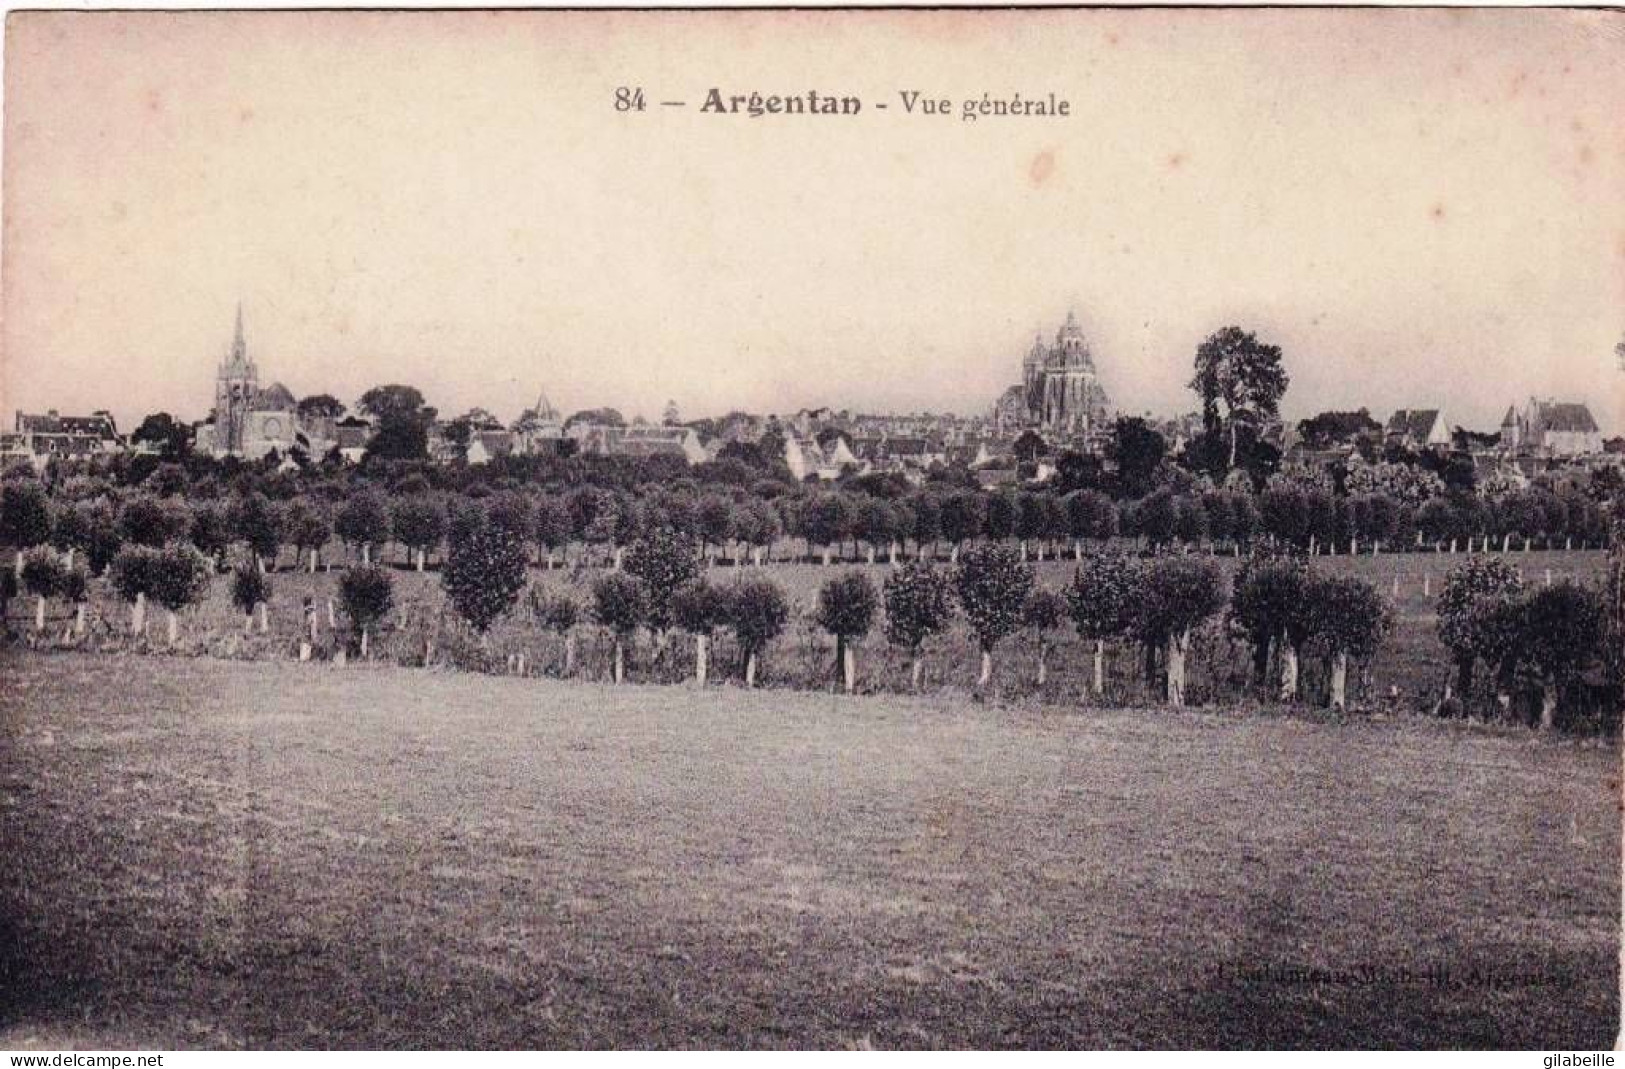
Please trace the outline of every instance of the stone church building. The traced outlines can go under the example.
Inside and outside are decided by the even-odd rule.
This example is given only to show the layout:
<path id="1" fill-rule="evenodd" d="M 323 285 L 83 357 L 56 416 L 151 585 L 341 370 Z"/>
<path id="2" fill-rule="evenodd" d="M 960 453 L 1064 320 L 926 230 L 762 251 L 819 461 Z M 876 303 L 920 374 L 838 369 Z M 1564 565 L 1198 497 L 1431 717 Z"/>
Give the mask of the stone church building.
<path id="1" fill-rule="evenodd" d="M 260 388 L 257 365 L 248 356 L 240 305 L 237 312 L 234 339 L 228 352 L 218 367 L 212 417 L 197 431 L 196 448 L 217 457 L 234 456 L 258 460 L 274 450 L 283 455 L 303 440 L 298 421 L 295 399 L 286 387 L 274 381 L 269 387 Z"/>
<path id="2" fill-rule="evenodd" d="M 1083 436 L 1100 429 L 1109 419 L 1109 401 L 1094 363 L 1092 353 L 1074 314 L 1070 312 L 1051 345 L 1046 345 L 1041 333 L 1023 361 L 1023 382 L 1006 390 L 994 407 L 993 421 L 996 434 L 1016 434 L 1027 428 L 1035 428 L 1052 435 L 1065 438 Z"/>

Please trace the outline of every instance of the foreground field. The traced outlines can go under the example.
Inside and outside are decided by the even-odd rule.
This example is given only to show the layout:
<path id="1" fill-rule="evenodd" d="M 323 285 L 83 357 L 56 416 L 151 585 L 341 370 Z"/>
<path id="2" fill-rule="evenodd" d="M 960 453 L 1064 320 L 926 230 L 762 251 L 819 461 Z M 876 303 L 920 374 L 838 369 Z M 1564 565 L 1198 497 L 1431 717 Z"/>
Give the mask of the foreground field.
<path id="1" fill-rule="evenodd" d="M 381 668 L 7 652 L 0 663 L 0 1046 L 727 1046 L 1392 1045 L 1593 1048 L 1613 1043 L 1618 1012 L 1620 862 L 1617 752 L 1596 744 L 1409 719 L 1340 723 L 1222 713 L 1020 711 L 939 700 L 597 685 Z"/>

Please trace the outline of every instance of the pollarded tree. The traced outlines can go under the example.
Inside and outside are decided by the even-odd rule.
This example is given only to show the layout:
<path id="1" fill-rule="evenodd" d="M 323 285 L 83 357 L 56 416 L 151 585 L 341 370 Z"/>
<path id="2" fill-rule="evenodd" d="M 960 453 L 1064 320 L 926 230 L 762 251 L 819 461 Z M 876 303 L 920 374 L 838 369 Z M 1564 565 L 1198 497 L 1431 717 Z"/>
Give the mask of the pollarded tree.
<path id="1" fill-rule="evenodd" d="M 75 619 L 73 628 L 75 635 L 83 635 L 86 627 L 86 614 L 89 592 L 89 576 L 86 569 L 78 567 L 63 567 L 57 590 L 58 595 L 75 608 Z"/>
<path id="2" fill-rule="evenodd" d="M 1082 489 L 1066 495 L 1063 502 L 1066 513 L 1068 535 L 1072 538 L 1074 559 L 1081 559 L 1081 543 L 1086 540 L 1103 541 L 1117 534 L 1117 517 L 1116 510 L 1108 496 L 1096 490 Z"/>
<path id="3" fill-rule="evenodd" d="M 636 630 L 645 623 L 649 609 L 648 590 L 642 581 L 626 573 L 615 572 L 600 577 L 593 584 L 593 615 L 595 620 L 610 631 L 613 637 L 613 681 L 618 684 L 624 680 L 625 647 L 635 641 Z"/>
<path id="4" fill-rule="evenodd" d="M 233 511 L 233 524 L 238 538 L 246 544 L 253 555 L 258 568 L 264 571 L 268 558 L 273 567 L 282 541 L 281 511 L 262 494 L 255 492 L 244 495 L 236 501 Z"/>
<path id="5" fill-rule="evenodd" d="M 691 537 L 672 528 L 662 527 L 645 531 L 632 542 L 625 556 L 624 568 L 627 573 L 644 584 L 647 597 L 646 623 L 656 633 L 657 641 L 664 642 L 664 633 L 672 624 L 672 600 L 677 591 L 700 577 L 704 570 L 699 547 Z"/>
<path id="6" fill-rule="evenodd" d="M 952 583 L 949 577 L 922 560 L 905 565 L 888 576 L 883 585 L 885 609 L 885 630 L 888 642 L 907 651 L 911 662 L 911 688 L 918 691 L 921 679 L 921 647 L 926 639 L 946 631 L 954 615 Z"/>
<path id="7" fill-rule="evenodd" d="M 312 574 L 317 570 L 321 548 L 332 537 L 333 529 L 331 521 L 322 506 L 309 498 L 299 498 L 289 503 L 284 513 L 283 529 L 287 541 L 295 546 L 297 552 L 308 551 L 308 569 Z"/>
<path id="8" fill-rule="evenodd" d="M 87 547 L 93 535 L 89 527 L 89 515 L 76 502 L 64 501 L 52 506 L 50 511 L 51 519 L 50 544 L 66 555 L 65 565 L 73 566 L 76 552 Z"/>
<path id="9" fill-rule="evenodd" d="M 1015 511 L 1014 534 L 1020 541 L 1023 560 L 1028 554 L 1028 543 L 1034 541 L 1042 542 L 1049 534 L 1049 515 L 1045 507 L 1046 496 L 1029 491 L 1020 491 L 1015 496 Z"/>
<path id="10" fill-rule="evenodd" d="M 1081 638 L 1094 642 L 1092 689 L 1096 696 L 1103 694 L 1105 642 L 1129 634 L 1138 619 L 1139 601 L 1143 594 L 1144 568 L 1139 560 L 1126 554 L 1104 550 L 1087 554 L 1080 563 L 1067 590 L 1070 614 Z"/>
<path id="11" fill-rule="evenodd" d="M 1166 648 L 1168 703 L 1175 707 L 1183 706 L 1186 680 L 1186 662 L 1192 630 L 1223 608 L 1224 598 L 1223 578 L 1215 564 L 1207 558 L 1182 556 L 1161 558 L 1148 565 L 1136 629 L 1142 641 L 1152 648 L 1163 644 Z"/>
<path id="12" fill-rule="evenodd" d="M 440 544 L 446 529 L 446 515 L 431 498 L 415 495 L 400 498 L 393 504 L 391 521 L 395 539 L 404 545 L 415 560 L 416 569 L 421 572 L 425 568 L 427 556 Z"/>
<path id="13" fill-rule="evenodd" d="M 710 493 L 700 498 L 694 508 L 694 519 L 702 554 L 709 560 L 712 546 L 722 549 L 736 534 L 735 506 L 729 498 L 719 493 Z"/>
<path id="14" fill-rule="evenodd" d="M 167 611 L 168 645 L 175 646 L 179 637 L 179 613 L 202 599 L 209 586 L 211 571 L 208 559 L 194 547 L 186 543 L 171 543 L 158 552 L 152 567 L 150 593 Z"/>
<path id="15" fill-rule="evenodd" d="M 230 593 L 232 602 L 245 617 L 244 631 L 251 629 L 256 612 L 259 617 L 259 630 L 263 633 L 268 632 L 268 605 L 272 592 L 272 582 L 256 563 L 243 562 L 233 570 Z"/>
<path id="16" fill-rule="evenodd" d="M 1305 599 L 1309 605 L 1312 624 L 1311 644 L 1330 658 L 1330 706 L 1340 711 L 1346 709 L 1346 685 L 1349 659 L 1365 660 L 1374 654 L 1391 628 L 1392 615 L 1388 605 L 1374 585 L 1367 580 L 1351 576 L 1327 576 L 1314 579 L 1309 585 Z"/>
<path id="17" fill-rule="evenodd" d="M 393 606 L 393 580 L 385 569 L 373 564 L 346 570 L 340 581 L 340 597 L 343 608 L 351 623 L 352 635 L 361 657 L 366 658 L 370 652 L 370 634 L 387 615 Z"/>
<path id="18" fill-rule="evenodd" d="M 1571 682 L 1598 655 L 1605 630 L 1604 605 L 1594 590 L 1566 580 L 1535 592 L 1524 601 L 1524 657 L 1540 674 L 1542 685 L 1540 728 L 1548 731 L 1554 726 L 1562 687 Z"/>
<path id="19" fill-rule="evenodd" d="M 126 541 L 139 545 L 156 548 L 184 535 L 191 519 L 179 505 L 143 494 L 133 497 L 125 503 L 120 511 L 119 522 L 120 531 Z"/>
<path id="20" fill-rule="evenodd" d="M 1484 603 L 1496 600 L 1516 600 L 1524 590 L 1523 581 L 1512 567 L 1499 557 L 1474 557 L 1446 575 L 1438 596 L 1438 629 L 1441 640 L 1454 657 L 1457 669 L 1457 688 L 1464 698 L 1470 694 L 1475 664 L 1488 653 L 1494 657 L 1494 635 L 1486 633 L 1481 626 L 1487 619 Z"/>
<path id="21" fill-rule="evenodd" d="M 854 537 L 865 543 L 868 563 L 874 564 L 880 546 L 885 545 L 891 548 L 899 532 L 898 516 L 892 505 L 886 501 L 865 494 L 858 497 L 854 506 L 852 532 Z"/>
<path id="22" fill-rule="evenodd" d="M 1022 623 L 1035 634 L 1037 649 L 1037 665 L 1036 684 L 1041 687 L 1047 683 L 1047 657 L 1049 649 L 1048 635 L 1059 627 L 1067 615 L 1067 602 L 1063 596 L 1044 588 L 1035 588 L 1029 594 L 1023 606 Z"/>
<path id="23" fill-rule="evenodd" d="M 845 495 L 837 493 L 819 493 L 803 505 L 799 514 L 801 533 L 810 544 L 820 547 L 823 565 L 831 563 L 831 545 L 841 542 L 852 534 L 854 518 L 852 504 Z"/>
<path id="24" fill-rule="evenodd" d="M 383 546 L 390 539 L 390 518 L 388 504 L 384 497 L 374 490 L 366 489 L 352 495 L 337 510 L 334 517 L 334 531 L 347 546 L 359 548 L 363 566 L 371 565 L 373 548 Z"/>
<path id="25" fill-rule="evenodd" d="M 45 490 L 38 481 L 31 479 L 7 481 L 0 489 L 0 540 L 16 548 L 15 573 L 20 579 L 23 563 L 23 556 L 27 549 L 46 543 L 51 535 L 52 527 L 49 500 Z"/>
<path id="26" fill-rule="evenodd" d="M 209 558 L 216 569 L 223 563 L 234 537 L 234 532 L 229 511 L 221 505 L 208 501 L 204 501 L 192 506 L 188 539 Z"/>
<path id="27" fill-rule="evenodd" d="M 916 556 L 922 559 L 927 556 L 927 546 L 931 545 L 934 556 L 935 543 L 943 536 L 941 502 L 938 496 L 928 490 L 909 495 L 907 505 L 912 521 L 907 536 L 915 540 Z"/>
<path id="28" fill-rule="evenodd" d="M 59 593 L 65 569 L 56 554 L 51 549 L 38 545 L 24 554 L 21 576 L 23 588 L 35 598 L 35 631 L 44 631 L 47 601 Z"/>
<path id="29" fill-rule="evenodd" d="M 878 606 L 878 598 L 874 587 L 866 575 L 858 571 L 850 571 L 825 582 L 819 591 L 815 621 L 820 627 L 834 635 L 837 641 L 837 669 L 843 680 L 846 692 L 851 693 L 855 686 L 855 660 L 853 646 L 869 632 Z"/>
<path id="30" fill-rule="evenodd" d="M 1167 487 L 1155 489 L 1137 502 L 1135 508 L 1138 533 L 1144 537 L 1153 549 L 1162 546 L 1171 540 L 1174 534 L 1177 517 L 1174 495 Z"/>
<path id="31" fill-rule="evenodd" d="M 570 512 L 566 503 L 562 498 L 551 495 L 543 495 L 536 501 L 533 522 L 533 537 L 545 555 L 544 563 L 547 568 L 552 569 L 555 556 L 560 550 L 568 546 L 572 532 Z"/>
<path id="32" fill-rule="evenodd" d="M 950 561 L 957 563 L 964 545 L 979 536 L 983 529 L 986 504 L 983 495 L 969 491 L 959 491 L 942 498 L 940 514 L 942 536 L 950 545 Z"/>
<path id="33" fill-rule="evenodd" d="M 491 625 L 512 607 L 525 586 L 527 555 L 524 542 L 508 528 L 481 524 L 464 538 L 450 543 L 442 576 L 442 585 L 454 609 L 484 638 Z"/>
<path id="34" fill-rule="evenodd" d="M 709 647 L 714 630 L 725 622 L 727 613 L 727 598 L 720 589 L 703 579 L 698 579 L 678 590 L 672 599 L 672 615 L 677 626 L 695 637 L 695 680 L 700 687 L 705 685 L 708 677 Z"/>
<path id="35" fill-rule="evenodd" d="M 999 543 L 1014 536 L 1016 526 L 1017 508 L 1015 495 L 1007 492 L 995 492 L 987 496 L 983 515 L 982 534 L 992 543 Z"/>
<path id="36" fill-rule="evenodd" d="M 537 588 L 532 588 L 532 605 L 536 618 L 547 628 L 559 636 L 564 645 L 564 661 L 561 672 L 565 676 L 573 675 L 575 659 L 575 639 L 574 630 L 581 617 L 580 605 L 567 593 L 548 594 Z"/>
<path id="37" fill-rule="evenodd" d="M 1253 680 L 1260 685 L 1266 681 L 1272 645 L 1282 657 L 1282 700 L 1290 701 L 1297 697 L 1297 652 L 1306 633 L 1304 623 L 1305 592 L 1310 580 L 1306 561 L 1289 555 L 1250 558 L 1235 575 L 1230 610 L 1230 617 L 1246 636 L 1252 651 Z"/>
<path id="38" fill-rule="evenodd" d="M 744 502 L 737 511 L 735 519 L 737 537 L 750 546 L 754 563 L 760 566 L 764 554 L 769 551 L 781 532 L 781 523 L 778 513 L 769 502 L 755 497 Z"/>
<path id="39" fill-rule="evenodd" d="M 960 604 L 966 615 L 981 652 L 981 666 L 977 684 L 985 686 L 991 678 L 993 652 L 998 642 L 1022 626 L 1022 609 L 1034 583 L 1033 570 L 1021 561 L 1018 552 L 1012 547 L 996 542 L 970 548 L 962 555 L 954 574 L 954 585 Z"/>
<path id="40" fill-rule="evenodd" d="M 789 606 L 782 591 L 777 584 L 767 579 L 751 579 L 736 584 L 727 594 L 728 624 L 734 632 L 739 648 L 745 659 L 745 682 L 747 687 L 754 687 L 759 660 L 771 642 L 781 634 L 789 618 Z"/>
<path id="41" fill-rule="evenodd" d="M 130 544 L 121 549 L 110 566 L 112 585 L 116 593 L 131 606 L 131 631 L 133 636 L 141 636 L 145 632 L 147 596 L 154 594 L 159 552 L 151 547 Z"/>
<path id="42" fill-rule="evenodd" d="M 490 525 L 507 530 L 524 545 L 530 543 L 534 530 L 534 506 L 530 498 L 521 492 L 513 490 L 507 490 L 494 495 L 487 500 L 485 508 L 485 519 Z"/>

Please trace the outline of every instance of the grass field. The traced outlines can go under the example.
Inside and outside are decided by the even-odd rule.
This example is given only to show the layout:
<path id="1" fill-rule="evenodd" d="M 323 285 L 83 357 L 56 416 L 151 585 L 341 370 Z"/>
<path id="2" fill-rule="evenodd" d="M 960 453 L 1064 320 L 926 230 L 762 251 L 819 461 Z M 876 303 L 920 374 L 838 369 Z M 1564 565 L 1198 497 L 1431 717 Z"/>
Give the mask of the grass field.
<path id="1" fill-rule="evenodd" d="M 1619 754 L 1601 743 L 1403 717 L 1342 722 L 1235 712 L 1091 711 L 976 705 L 953 695 L 919 699 L 585 684 L 392 668 L 12 651 L 0 653 L 0 1047 L 865 1046 L 1282 1045 L 1594 1048 L 1612 1044 L 1618 1015 L 1620 893 Z"/>

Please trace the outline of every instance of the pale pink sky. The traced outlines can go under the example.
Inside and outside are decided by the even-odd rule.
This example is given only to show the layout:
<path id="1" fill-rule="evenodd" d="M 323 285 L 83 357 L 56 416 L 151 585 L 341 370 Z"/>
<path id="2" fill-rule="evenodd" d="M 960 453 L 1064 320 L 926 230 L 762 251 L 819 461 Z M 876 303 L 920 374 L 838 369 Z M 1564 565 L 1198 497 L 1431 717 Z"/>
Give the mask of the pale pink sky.
<path id="1" fill-rule="evenodd" d="M 1607 12 L 1511 11 L 570 14 L 500 13 L 15 14 L 6 25 L 2 411 L 110 407 L 125 422 L 158 408 L 199 419 L 240 298 L 263 377 L 348 401 L 380 381 L 410 381 L 448 414 L 479 403 L 510 419 L 543 388 L 565 410 L 609 404 L 654 418 L 669 397 L 688 415 L 826 404 L 872 410 L 983 410 L 1017 373 L 1034 331 L 1078 310 L 1111 395 L 1125 410 L 1188 411 L 1190 357 L 1203 335 L 1234 321 L 1283 346 L 1293 381 L 1285 409 L 1294 418 L 1328 407 L 1443 406 L 1456 422 L 1492 427 L 1507 404 L 1535 393 L 1588 399 L 1607 432 L 1625 431 L 1625 381 L 1612 355 L 1625 318 L 1625 22 Z M 904 115 L 899 90 L 953 98 L 1054 92 L 1071 101 L 1071 118 L 965 121 Z M 709 90 L 857 94 L 867 106 L 857 118 L 708 116 L 696 110 Z M 610 107 L 616 85 L 644 86 L 651 111 L 621 116 Z"/>

